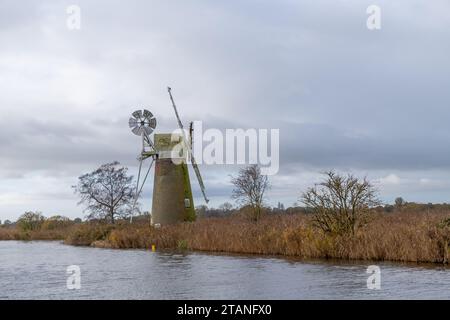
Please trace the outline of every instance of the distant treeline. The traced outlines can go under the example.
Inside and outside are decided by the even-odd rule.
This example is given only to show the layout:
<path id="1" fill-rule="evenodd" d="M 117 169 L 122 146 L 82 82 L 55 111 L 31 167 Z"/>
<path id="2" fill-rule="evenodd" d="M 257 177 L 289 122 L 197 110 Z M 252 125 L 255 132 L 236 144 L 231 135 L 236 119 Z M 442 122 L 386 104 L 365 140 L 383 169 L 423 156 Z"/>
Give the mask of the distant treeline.
<path id="1" fill-rule="evenodd" d="M 39 229 L 50 230 L 68 226 L 83 222 L 81 218 L 72 219 L 61 215 L 54 215 L 46 218 L 41 212 L 28 211 L 22 215 L 19 219 L 15 221 L 5 220 L 0 222 L 0 226 L 5 227 L 13 227 L 17 226 L 24 230 L 35 230 Z M 423 212 L 450 212 L 450 203 L 425 203 L 407 202 L 399 197 L 394 204 L 387 204 L 383 206 L 378 206 L 371 209 L 378 213 L 382 212 L 389 213 L 403 211 L 418 213 Z M 227 202 L 216 208 L 212 207 L 200 206 L 196 207 L 197 218 L 208 217 L 226 217 L 236 215 L 245 216 L 249 208 L 245 206 L 236 208 L 231 204 Z M 290 214 L 313 214 L 312 208 L 296 205 L 285 208 L 282 203 L 278 203 L 277 207 L 264 207 L 263 211 L 265 215 Z M 135 221 L 149 221 L 151 216 L 150 212 L 145 212 L 132 218 Z M 85 221 L 101 221 L 97 219 L 87 219 L 86 217 Z M 126 221 L 127 219 L 121 219 Z"/>
<path id="2" fill-rule="evenodd" d="M 24 231 L 32 231 L 41 229 L 50 230 L 63 228 L 77 223 L 81 223 L 83 219 L 79 218 L 71 219 L 65 216 L 57 215 L 46 217 L 39 211 L 27 211 L 16 220 L 17 221 L 4 220 L 3 223 L 0 220 L 0 225 L 4 227 L 17 227 Z"/>
<path id="3" fill-rule="evenodd" d="M 378 213 L 382 212 L 389 213 L 400 211 L 405 211 L 418 213 L 423 212 L 429 212 L 431 209 L 433 212 L 446 211 L 446 212 L 450 211 L 450 203 L 428 203 L 406 202 L 401 198 L 397 198 L 395 204 L 380 205 L 370 209 Z M 228 202 L 216 208 L 213 207 L 209 208 L 205 206 L 200 206 L 196 208 L 197 214 L 200 217 L 224 217 L 244 213 L 247 209 L 246 207 L 238 208 L 229 207 Z M 285 208 L 283 204 L 279 203 L 277 207 L 264 207 L 264 214 L 313 214 L 313 209 L 308 207 L 295 205 Z"/>

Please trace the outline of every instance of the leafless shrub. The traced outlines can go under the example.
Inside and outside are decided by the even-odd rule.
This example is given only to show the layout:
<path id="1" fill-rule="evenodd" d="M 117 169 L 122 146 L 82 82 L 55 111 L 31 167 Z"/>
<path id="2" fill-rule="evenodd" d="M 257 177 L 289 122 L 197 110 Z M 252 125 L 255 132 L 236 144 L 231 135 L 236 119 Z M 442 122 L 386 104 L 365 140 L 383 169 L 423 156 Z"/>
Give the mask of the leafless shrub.
<path id="1" fill-rule="evenodd" d="M 346 176 L 337 174 L 333 170 L 325 173 L 327 178 L 317 185 L 308 189 L 302 196 L 302 202 L 313 210 L 313 220 L 315 225 L 326 232 L 341 234 L 355 234 L 356 229 L 366 223 L 371 208 L 380 204 L 380 202 L 377 198 L 376 191 L 372 184 L 365 178 L 361 180 L 350 174 Z"/>
<path id="2" fill-rule="evenodd" d="M 253 221 L 257 221 L 260 219 L 264 202 L 265 193 L 270 186 L 267 175 L 262 175 L 259 165 L 251 165 L 240 170 L 238 176 L 232 177 L 231 181 L 234 186 L 232 194 L 232 198 L 237 200 L 241 205 L 251 207 L 250 217 Z"/>

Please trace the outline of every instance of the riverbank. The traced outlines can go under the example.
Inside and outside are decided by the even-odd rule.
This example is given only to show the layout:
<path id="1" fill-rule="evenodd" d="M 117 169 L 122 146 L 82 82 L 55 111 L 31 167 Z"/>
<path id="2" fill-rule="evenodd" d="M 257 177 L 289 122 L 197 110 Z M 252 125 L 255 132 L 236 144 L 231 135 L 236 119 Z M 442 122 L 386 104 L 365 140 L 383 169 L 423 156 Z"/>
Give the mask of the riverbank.
<path id="1" fill-rule="evenodd" d="M 390 214 L 377 214 L 369 224 L 360 230 L 353 236 L 343 236 L 326 234 L 311 226 L 310 216 L 304 214 L 267 216 L 256 223 L 239 217 L 209 218 L 199 219 L 195 222 L 166 226 L 156 229 L 141 221 L 133 224 L 125 223 L 110 225 L 95 223 L 83 223 L 69 226 L 59 230 L 45 230 L 22 232 L 14 228 L 0 228 L 0 240 L 63 240 L 65 244 L 80 246 L 92 246 L 108 248 L 135 248 L 148 249 L 155 245 L 157 249 L 169 249 L 250 254 L 290 256 L 308 259 L 313 258 L 326 258 L 353 260 L 369 260 L 409 262 L 448 263 L 450 235 L 450 227 L 442 224 L 443 220 L 450 217 L 450 213 L 416 213 L 398 212 Z"/>

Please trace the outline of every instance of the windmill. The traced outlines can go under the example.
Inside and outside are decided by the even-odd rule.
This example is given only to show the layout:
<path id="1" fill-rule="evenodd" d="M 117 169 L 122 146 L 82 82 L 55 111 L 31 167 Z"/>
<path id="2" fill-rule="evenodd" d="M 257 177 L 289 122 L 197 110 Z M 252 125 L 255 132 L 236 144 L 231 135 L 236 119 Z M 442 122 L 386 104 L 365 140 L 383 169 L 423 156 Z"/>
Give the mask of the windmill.
<path id="1" fill-rule="evenodd" d="M 209 203 L 201 174 L 192 152 L 192 128 L 188 139 L 171 92 L 171 88 L 167 88 L 179 127 L 181 133 L 155 133 L 152 141 L 150 137 L 156 127 L 156 120 L 151 112 L 147 110 L 139 110 L 132 113 L 129 123 L 132 132 L 142 138 L 142 149 L 138 159 L 140 163 L 136 189 L 134 208 L 153 165 L 155 165 L 152 207 L 152 225 L 162 225 L 185 221 L 192 221 L 196 218 L 192 192 L 187 163 L 187 155 L 189 157 L 203 196 L 206 202 Z M 147 159 L 152 159 L 141 184 L 140 181 L 143 162 Z"/>

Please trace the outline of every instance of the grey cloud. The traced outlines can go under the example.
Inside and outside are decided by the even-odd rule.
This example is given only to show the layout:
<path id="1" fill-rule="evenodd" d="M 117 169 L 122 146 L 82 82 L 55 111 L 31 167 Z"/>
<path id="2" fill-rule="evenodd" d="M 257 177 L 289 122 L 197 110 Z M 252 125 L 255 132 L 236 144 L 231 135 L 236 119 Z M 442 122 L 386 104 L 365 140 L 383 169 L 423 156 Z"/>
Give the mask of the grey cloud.
<path id="1" fill-rule="evenodd" d="M 301 180 L 298 189 L 317 177 L 317 173 L 325 169 L 355 170 L 379 178 L 393 172 L 417 180 L 433 170 L 434 179 L 448 174 L 450 155 L 446 148 L 449 138 L 450 64 L 447 58 L 450 52 L 449 1 L 440 0 L 425 4 L 420 1 L 379 1 L 382 11 L 382 29 L 374 33 L 365 28 L 367 7 L 372 1 L 266 1 L 117 1 L 77 1 L 82 11 L 82 29 L 78 32 L 68 32 L 65 22 L 67 1 L 3 1 L 0 5 L 0 86 L 3 90 L 0 95 L 0 177 L 26 181 L 29 175 L 38 172 L 47 176 L 70 180 L 106 161 L 117 160 L 135 169 L 139 140 L 127 128 L 128 115 L 137 107 L 148 107 L 158 116 L 158 130 L 170 130 L 176 126 L 165 88 L 172 85 L 184 122 L 203 120 L 206 128 L 279 128 L 281 141 L 281 166 L 274 192 L 275 196 L 294 202 L 298 193 L 294 179 Z M 201 166 L 212 195 L 222 200 L 231 192 L 227 174 L 237 172 L 235 166 L 221 168 Z M 446 185 L 438 184 L 428 196 L 434 199 L 446 199 Z M 386 197 L 403 190 L 418 197 L 418 192 L 400 185 L 392 187 Z M 74 204 L 67 200 L 64 206 L 74 212 Z M 296 191 L 282 187 L 283 183 Z"/>

